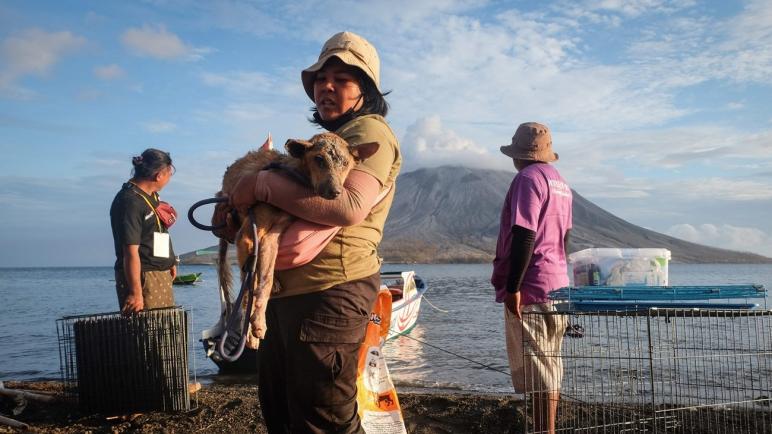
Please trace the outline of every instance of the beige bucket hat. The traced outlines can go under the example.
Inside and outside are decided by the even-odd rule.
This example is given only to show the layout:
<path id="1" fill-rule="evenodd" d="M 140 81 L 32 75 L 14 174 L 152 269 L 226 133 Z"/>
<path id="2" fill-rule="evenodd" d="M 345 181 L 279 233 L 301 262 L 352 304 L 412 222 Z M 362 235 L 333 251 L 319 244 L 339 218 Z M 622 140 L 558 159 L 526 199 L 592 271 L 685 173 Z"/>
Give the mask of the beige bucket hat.
<path id="1" fill-rule="evenodd" d="M 366 39 L 352 32 L 341 32 L 332 36 L 324 45 L 316 63 L 302 71 L 301 77 L 304 88 L 308 96 L 313 100 L 313 82 L 316 74 L 330 58 L 336 57 L 346 64 L 361 69 L 372 81 L 380 92 L 380 83 L 379 76 L 380 62 L 376 49 Z"/>
<path id="2" fill-rule="evenodd" d="M 552 140 L 549 128 L 545 125 L 534 122 L 528 122 L 522 124 L 518 127 L 510 145 L 500 147 L 500 151 L 504 154 L 514 159 L 537 161 L 548 163 L 558 160 L 559 156 L 552 149 Z"/>

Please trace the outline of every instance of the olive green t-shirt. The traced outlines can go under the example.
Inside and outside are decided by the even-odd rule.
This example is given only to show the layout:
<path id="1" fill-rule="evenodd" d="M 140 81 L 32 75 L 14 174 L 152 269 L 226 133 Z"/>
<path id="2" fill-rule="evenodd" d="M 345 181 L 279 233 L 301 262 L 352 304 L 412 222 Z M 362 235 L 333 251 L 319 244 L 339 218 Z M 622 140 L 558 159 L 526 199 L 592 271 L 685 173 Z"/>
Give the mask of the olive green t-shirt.
<path id="1" fill-rule="evenodd" d="M 352 120 L 335 132 L 352 145 L 377 141 L 379 147 L 376 153 L 356 166 L 354 170 L 363 171 L 375 177 L 381 183 L 381 191 L 391 188 L 385 198 L 375 205 L 365 220 L 356 225 L 342 228 L 321 252 L 311 262 L 296 268 L 276 272 L 276 279 L 281 287 L 280 292 L 271 297 L 283 297 L 321 291 L 342 283 L 367 277 L 380 271 L 380 260 L 377 253 L 377 248 L 382 238 L 384 225 L 395 194 L 395 181 L 401 167 L 401 156 L 398 141 L 383 117 L 378 115 L 365 115 Z"/>

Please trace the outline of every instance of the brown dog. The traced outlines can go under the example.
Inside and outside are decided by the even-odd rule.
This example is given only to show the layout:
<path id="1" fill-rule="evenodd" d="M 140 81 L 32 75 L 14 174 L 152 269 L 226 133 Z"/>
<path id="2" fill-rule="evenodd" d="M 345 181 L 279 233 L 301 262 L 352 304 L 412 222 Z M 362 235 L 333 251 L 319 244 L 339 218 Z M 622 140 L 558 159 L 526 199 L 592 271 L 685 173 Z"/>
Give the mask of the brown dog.
<path id="1" fill-rule="evenodd" d="M 288 139 L 285 146 L 289 156 L 270 149 L 270 138 L 256 151 L 250 151 L 227 168 L 223 178 L 222 189 L 218 196 L 231 194 L 242 175 L 262 170 L 270 164 L 300 175 L 306 179 L 315 193 L 326 199 L 333 199 L 341 194 L 346 177 L 357 162 L 366 159 L 377 151 L 379 144 L 367 143 L 351 147 L 340 137 L 330 132 L 314 135 L 309 141 Z M 273 287 L 273 273 L 281 234 L 294 219 L 291 215 L 266 203 L 257 202 L 252 209 L 257 230 L 258 247 L 256 253 L 254 233 L 249 214 L 239 215 L 241 226 L 235 237 L 242 284 L 246 276 L 244 266 L 250 254 L 255 253 L 257 261 L 254 283 L 254 300 L 250 315 L 251 331 L 247 336 L 247 347 L 255 349 L 266 333 L 265 314 L 267 303 Z M 219 247 L 218 270 L 219 282 L 226 300 L 230 300 L 231 274 L 227 259 L 228 241 L 221 237 Z"/>

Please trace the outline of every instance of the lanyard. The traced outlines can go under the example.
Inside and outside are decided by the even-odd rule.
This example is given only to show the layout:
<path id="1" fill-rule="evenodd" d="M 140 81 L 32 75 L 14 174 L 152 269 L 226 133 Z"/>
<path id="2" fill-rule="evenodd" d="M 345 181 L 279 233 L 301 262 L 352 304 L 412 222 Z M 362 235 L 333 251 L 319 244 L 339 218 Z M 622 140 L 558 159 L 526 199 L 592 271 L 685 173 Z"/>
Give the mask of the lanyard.
<path id="1" fill-rule="evenodd" d="M 159 231 L 159 232 L 163 232 L 160 220 L 157 213 L 155 208 L 150 202 L 145 195 L 141 194 L 132 188 L 132 191 L 136 194 L 140 196 L 146 202 L 153 212 L 156 219 Z M 129 182 L 131 184 L 135 187 L 139 188 L 135 183 Z"/>

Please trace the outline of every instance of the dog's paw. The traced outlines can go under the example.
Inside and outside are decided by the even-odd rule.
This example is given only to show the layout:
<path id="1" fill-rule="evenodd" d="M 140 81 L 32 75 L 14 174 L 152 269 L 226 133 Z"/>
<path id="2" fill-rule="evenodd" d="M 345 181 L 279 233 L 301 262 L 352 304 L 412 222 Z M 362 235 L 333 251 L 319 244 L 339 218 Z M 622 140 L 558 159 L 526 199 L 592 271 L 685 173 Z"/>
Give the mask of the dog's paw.
<path id="1" fill-rule="evenodd" d="M 245 346 L 250 349 L 255 350 L 257 350 L 259 346 L 260 340 L 260 339 L 254 336 L 253 335 L 251 331 L 251 326 L 250 329 L 248 333 L 247 333 Z"/>
<path id="2" fill-rule="evenodd" d="M 267 326 L 264 315 L 253 315 L 250 319 L 250 332 L 249 334 L 257 339 L 264 339 Z"/>

